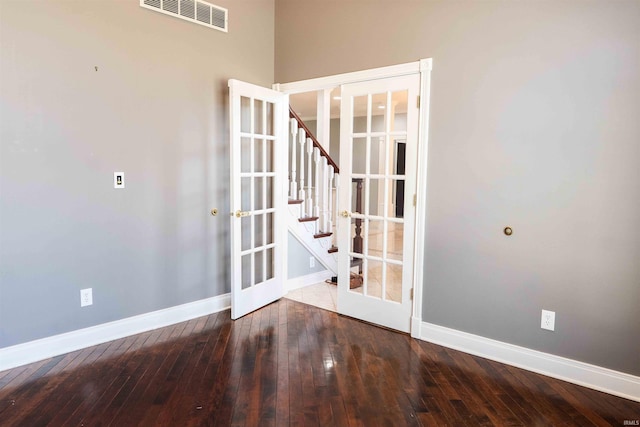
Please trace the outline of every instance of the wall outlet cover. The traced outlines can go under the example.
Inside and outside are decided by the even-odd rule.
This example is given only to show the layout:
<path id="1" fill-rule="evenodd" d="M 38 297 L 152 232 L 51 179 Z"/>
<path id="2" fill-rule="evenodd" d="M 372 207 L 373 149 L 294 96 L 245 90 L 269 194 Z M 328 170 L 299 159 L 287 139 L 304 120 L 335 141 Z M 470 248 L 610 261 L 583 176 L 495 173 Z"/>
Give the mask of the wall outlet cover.
<path id="1" fill-rule="evenodd" d="M 547 330 L 554 331 L 555 329 L 555 312 L 546 310 L 542 310 L 541 319 L 541 328 Z"/>
<path id="2" fill-rule="evenodd" d="M 92 293 L 92 288 L 86 288 L 88 289 L 83 289 L 80 291 L 81 295 L 81 307 L 89 306 L 93 304 Z"/>

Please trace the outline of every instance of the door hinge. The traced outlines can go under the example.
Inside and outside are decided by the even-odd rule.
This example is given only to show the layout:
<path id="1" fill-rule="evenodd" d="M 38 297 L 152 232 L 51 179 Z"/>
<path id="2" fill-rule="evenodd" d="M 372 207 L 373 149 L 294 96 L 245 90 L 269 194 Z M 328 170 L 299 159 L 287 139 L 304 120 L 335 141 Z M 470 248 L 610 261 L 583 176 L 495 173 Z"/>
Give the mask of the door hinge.
<path id="1" fill-rule="evenodd" d="M 411 288 L 410 291 L 410 300 L 413 300 L 414 298 L 414 288 Z"/>
<path id="2" fill-rule="evenodd" d="M 417 98 L 417 103 L 416 108 L 420 108 L 420 95 L 418 95 Z"/>
<path id="3" fill-rule="evenodd" d="M 413 199 L 413 206 L 416 206 L 417 202 L 417 196 L 418 195 L 414 194 Z"/>

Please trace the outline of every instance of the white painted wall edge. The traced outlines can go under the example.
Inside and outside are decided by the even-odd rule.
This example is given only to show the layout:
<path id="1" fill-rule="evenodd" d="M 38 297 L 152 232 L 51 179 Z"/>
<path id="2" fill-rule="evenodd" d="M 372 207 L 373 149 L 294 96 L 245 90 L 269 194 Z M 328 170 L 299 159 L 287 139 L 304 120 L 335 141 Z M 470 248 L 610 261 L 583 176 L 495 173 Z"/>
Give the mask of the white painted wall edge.
<path id="1" fill-rule="evenodd" d="M 325 270 L 323 271 L 317 272 L 294 278 L 288 280 L 286 288 L 288 292 L 318 283 L 323 282 L 328 279 L 335 275 L 334 273 L 329 270 Z"/>
<path id="2" fill-rule="evenodd" d="M 230 308 L 230 293 L 217 296 L 123 319 L 41 339 L 0 349 L 0 371 L 9 369 L 114 340 L 197 318 Z"/>
<path id="3" fill-rule="evenodd" d="M 428 323 L 422 322 L 420 338 L 425 341 L 440 345 L 551 377 L 628 399 L 640 402 L 640 377 L 538 351 L 498 341 L 472 334 Z"/>

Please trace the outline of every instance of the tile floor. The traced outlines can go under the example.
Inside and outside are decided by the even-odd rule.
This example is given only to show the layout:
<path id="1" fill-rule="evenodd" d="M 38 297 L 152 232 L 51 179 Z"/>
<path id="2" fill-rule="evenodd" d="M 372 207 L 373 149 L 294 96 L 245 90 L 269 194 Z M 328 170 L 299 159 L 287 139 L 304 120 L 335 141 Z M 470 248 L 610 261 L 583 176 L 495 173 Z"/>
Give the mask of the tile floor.
<path id="1" fill-rule="evenodd" d="M 335 312 L 337 311 L 337 286 L 323 282 L 322 282 L 289 292 L 285 297 L 289 299 Z"/>
<path id="2" fill-rule="evenodd" d="M 384 224 L 380 221 L 374 221 L 364 226 L 367 231 L 364 238 L 368 238 L 367 252 L 369 256 L 391 260 L 386 262 L 367 260 L 367 295 L 376 298 L 382 298 L 382 283 L 385 282 L 385 300 L 400 302 L 403 270 L 400 263 L 402 259 L 403 233 L 403 223 L 388 222 L 387 227 L 387 239 L 383 238 Z M 285 297 L 292 300 L 336 312 L 337 308 L 337 286 L 323 282 L 312 285 L 289 292 Z M 364 286 L 351 291 L 362 294 L 364 290 Z M 385 256 L 384 249 L 385 240 L 387 245 Z M 357 273 L 357 267 L 350 270 Z M 383 280 L 383 268 L 385 272 Z"/>

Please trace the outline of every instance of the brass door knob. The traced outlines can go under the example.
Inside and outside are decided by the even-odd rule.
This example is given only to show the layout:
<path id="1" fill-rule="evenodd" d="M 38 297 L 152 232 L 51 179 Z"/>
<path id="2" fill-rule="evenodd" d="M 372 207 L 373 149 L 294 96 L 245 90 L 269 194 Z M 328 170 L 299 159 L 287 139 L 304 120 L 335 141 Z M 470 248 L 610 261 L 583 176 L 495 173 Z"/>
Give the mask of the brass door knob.
<path id="1" fill-rule="evenodd" d="M 347 218 L 351 217 L 351 213 L 349 211 L 345 210 L 341 212 L 341 216 Z"/>
<path id="2" fill-rule="evenodd" d="M 251 212 L 238 210 L 235 213 L 235 215 L 237 218 L 250 216 L 251 214 Z"/>

